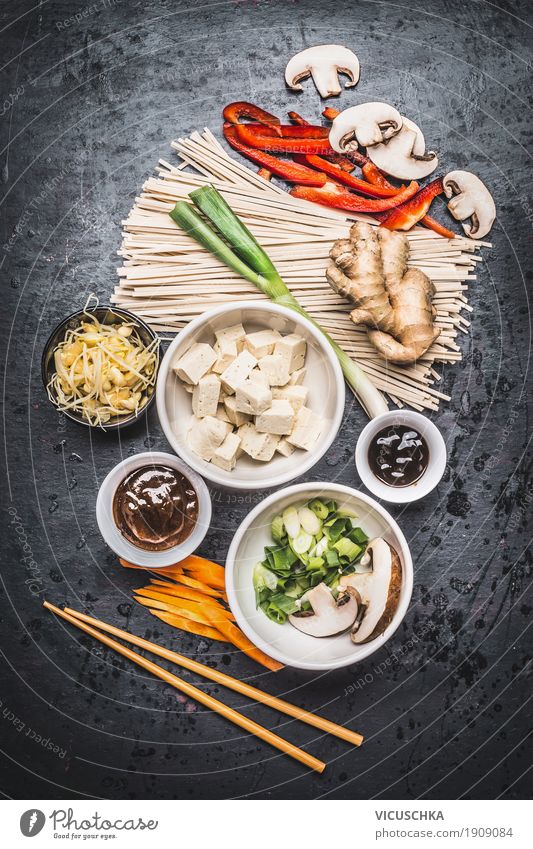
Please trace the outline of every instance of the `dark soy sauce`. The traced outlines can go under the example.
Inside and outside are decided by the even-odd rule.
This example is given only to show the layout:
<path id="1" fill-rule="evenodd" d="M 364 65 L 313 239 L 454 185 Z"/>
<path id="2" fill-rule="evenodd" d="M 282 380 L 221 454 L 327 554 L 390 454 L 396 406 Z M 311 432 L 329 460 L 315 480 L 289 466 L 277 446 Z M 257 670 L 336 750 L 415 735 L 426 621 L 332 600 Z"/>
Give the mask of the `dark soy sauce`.
<path id="1" fill-rule="evenodd" d="M 429 451 L 426 441 L 415 428 L 403 425 L 392 425 L 381 430 L 374 436 L 369 446 L 368 459 L 371 470 L 378 479 L 389 486 L 400 487 L 411 485 L 420 479 L 428 467 L 429 459 Z"/>

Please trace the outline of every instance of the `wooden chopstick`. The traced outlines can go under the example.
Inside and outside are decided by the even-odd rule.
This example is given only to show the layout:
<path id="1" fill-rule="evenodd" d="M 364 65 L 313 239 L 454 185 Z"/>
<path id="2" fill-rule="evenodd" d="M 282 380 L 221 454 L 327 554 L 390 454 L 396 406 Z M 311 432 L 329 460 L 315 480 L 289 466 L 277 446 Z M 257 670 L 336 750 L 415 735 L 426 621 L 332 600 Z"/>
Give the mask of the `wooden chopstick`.
<path id="1" fill-rule="evenodd" d="M 101 633 L 77 618 L 44 600 L 43 606 L 52 612 L 111 648 L 134 663 L 150 672 L 171 686 L 232 722 L 236 725 L 253 734 L 284 753 L 289 755 L 306 766 L 320 773 L 325 769 L 326 764 L 221 702 L 126 647 Z"/>
<path id="2" fill-rule="evenodd" d="M 259 702 L 357 746 L 361 745 L 364 739 L 362 735 L 349 729 L 316 715 L 221 672 L 173 651 L 164 648 L 145 639 L 129 633 L 85 614 L 78 612 L 67 607 L 64 612 L 78 619 L 125 640 L 135 645 L 237 692 L 255 701 Z"/>

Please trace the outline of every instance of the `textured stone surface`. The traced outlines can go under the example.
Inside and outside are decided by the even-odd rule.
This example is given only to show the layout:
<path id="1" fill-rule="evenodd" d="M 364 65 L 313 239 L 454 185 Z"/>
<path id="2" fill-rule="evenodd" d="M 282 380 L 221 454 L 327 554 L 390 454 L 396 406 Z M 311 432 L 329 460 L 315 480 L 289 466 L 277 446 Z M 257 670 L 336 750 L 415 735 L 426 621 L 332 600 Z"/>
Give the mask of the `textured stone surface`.
<path id="1" fill-rule="evenodd" d="M 20 798 L 107 797 L 447 798 L 525 796 L 528 653 L 524 635 L 531 618 L 529 534 L 525 529 L 531 503 L 531 459 L 525 452 L 530 420 L 525 403 L 530 346 L 527 288 L 531 277 L 531 173 L 528 163 L 530 80 L 526 3 L 384 2 L 183 2 L 177 0 L 11 3 L 1 7 L 4 102 L 1 123 L 3 308 L 5 452 L 2 600 L 3 644 L 0 730 L 3 740 L 2 792 Z M 322 105 L 310 81 L 299 97 L 284 90 L 283 71 L 288 57 L 305 46 L 334 40 L 354 48 L 361 61 L 361 83 L 339 99 L 343 107 L 369 99 L 391 101 L 423 127 L 429 145 L 439 151 L 443 169 L 470 168 L 491 186 L 500 213 L 492 248 L 471 289 L 473 332 L 461 338 L 464 362 L 444 369 L 442 386 L 453 398 L 434 418 L 448 442 L 449 463 L 443 484 L 421 504 L 391 510 L 408 536 L 416 566 L 415 592 L 406 621 L 387 646 L 361 665 L 321 676 L 286 669 L 273 677 L 234 653 L 156 625 L 148 613 L 132 604 L 131 591 L 141 580 L 120 567 L 99 536 L 93 512 L 98 485 L 118 460 L 146 448 L 167 449 L 153 408 L 147 421 L 119 435 L 101 435 L 62 421 L 47 402 L 40 381 L 40 353 L 50 328 L 94 291 L 104 300 L 114 287 L 121 220 L 159 157 L 169 157 L 169 139 L 205 125 L 219 130 L 221 105 L 234 98 L 254 100 L 275 112 L 297 107 L 304 115 L 315 116 Z M 329 762 L 323 777 L 316 776 L 186 700 L 41 611 L 42 597 L 93 611 L 102 618 L 179 649 L 365 733 L 366 743 L 359 751 L 224 692 L 222 697 Z M 365 416 L 350 398 L 341 433 L 323 461 L 305 477 L 359 485 L 351 457 Z M 213 491 L 214 518 L 201 552 L 222 559 L 238 523 L 263 494 L 241 497 Z"/>

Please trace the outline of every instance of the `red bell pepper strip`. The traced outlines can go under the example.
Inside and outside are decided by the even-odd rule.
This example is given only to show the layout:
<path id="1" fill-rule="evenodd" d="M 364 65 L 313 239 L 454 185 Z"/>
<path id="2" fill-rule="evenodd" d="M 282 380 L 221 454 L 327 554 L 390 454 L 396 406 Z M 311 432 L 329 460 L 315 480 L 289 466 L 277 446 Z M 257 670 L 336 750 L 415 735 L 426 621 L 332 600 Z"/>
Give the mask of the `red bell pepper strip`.
<path id="1" fill-rule="evenodd" d="M 322 114 L 326 119 L 332 121 L 340 114 L 340 110 L 338 110 L 333 107 L 327 107 L 323 110 Z"/>
<path id="2" fill-rule="evenodd" d="M 449 239 L 457 237 L 455 233 L 447 228 L 439 222 L 428 215 L 424 215 L 420 220 L 420 223 L 430 229 L 442 236 Z"/>
<path id="3" fill-rule="evenodd" d="M 245 125 L 247 134 L 253 134 L 256 136 L 266 136 L 270 138 L 280 136 L 284 138 L 325 139 L 329 137 L 329 130 L 325 127 L 310 124 L 304 125 L 281 125 L 277 127 L 267 126 L 257 123 L 246 123 Z"/>
<path id="4" fill-rule="evenodd" d="M 285 180 L 309 186 L 323 186 L 327 180 L 326 176 L 306 167 L 291 161 L 284 161 L 254 148 L 250 148 L 239 141 L 236 136 L 237 125 L 224 124 L 223 131 L 225 138 L 233 148 L 257 164 Z"/>
<path id="5" fill-rule="evenodd" d="M 425 216 L 429 209 L 434 198 L 444 191 L 442 178 L 437 178 L 430 183 L 408 201 L 401 204 L 382 220 L 381 225 L 392 230 L 409 230 Z"/>
<path id="6" fill-rule="evenodd" d="M 310 188 L 303 186 L 296 186 L 289 192 L 292 196 L 350 212 L 373 213 L 387 211 L 407 201 L 417 193 L 419 187 L 417 182 L 411 182 L 408 186 L 392 197 L 379 199 L 363 198 L 333 183 L 328 183 L 322 188 Z"/>
<path id="7" fill-rule="evenodd" d="M 328 157 L 328 159 L 338 165 L 343 171 L 352 172 L 354 169 L 354 163 L 345 157 L 339 154 L 335 154 Z M 307 121 L 296 112 L 290 111 L 287 116 L 295 123 L 301 126 L 309 124 L 309 122 Z"/>
<path id="8" fill-rule="evenodd" d="M 373 185 L 383 188 L 393 189 L 397 190 L 386 178 L 382 172 L 374 164 L 374 163 L 367 159 L 366 163 L 362 166 L 361 170 L 366 180 Z"/>
<path id="9" fill-rule="evenodd" d="M 391 197 L 397 194 L 401 190 L 392 186 L 384 188 L 370 183 L 345 172 L 337 165 L 321 157 L 314 155 L 305 155 L 296 157 L 296 161 L 309 165 L 323 172 L 333 178 L 338 182 L 360 193 L 379 198 Z"/>
<path id="10" fill-rule="evenodd" d="M 226 122 L 233 124 L 238 124 L 243 117 L 250 119 L 264 125 L 271 126 L 275 126 L 280 125 L 280 119 L 274 115 L 251 103 L 243 101 L 238 101 L 228 104 L 223 111 L 223 117 Z"/>
<path id="11" fill-rule="evenodd" d="M 288 153 L 315 153 L 325 155 L 335 155 L 335 151 L 330 147 L 328 138 L 284 138 L 261 135 L 254 130 L 249 128 L 248 124 L 236 124 L 234 126 L 239 140 L 246 145 L 263 150 L 268 151 Z"/>
<path id="12" fill-rule="evenodd" d="M 290 120 L 296 124 L 301 126 L 304 125 L 308 125 L 310 122 L 305 119 L 296 112 L 294 111 L 289 111 L 287 114 Z"/>

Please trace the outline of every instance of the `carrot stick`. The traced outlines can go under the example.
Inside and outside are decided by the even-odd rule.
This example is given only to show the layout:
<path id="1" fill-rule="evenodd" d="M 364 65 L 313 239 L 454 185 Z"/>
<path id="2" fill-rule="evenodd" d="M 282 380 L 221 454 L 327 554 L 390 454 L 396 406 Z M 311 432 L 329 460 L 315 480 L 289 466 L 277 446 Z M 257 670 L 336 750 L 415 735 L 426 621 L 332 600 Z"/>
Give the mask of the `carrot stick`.
<path id="1" fill-rule="evenodd" d="M 153 615 L 171 626 L 190 633 L 216 641 L 226 642 L 226 638 L 217 630 L 210 626 L 204 625 L 174 614 L 168 613 L 154 609 L 149 609 Z"/>
<path id="2" fill-rule="evenodd" d="M 219 598 L 226 594 L 220 589 L 212 587 L 203 581 L 197 579 L 197 578 L 183 574 L 175 579 L 178 583 L 182 583 L 186 586 L 197 589 L 208 595 Z"/>
<path id="3" fill-rule="evenodd" d="M 135 591 L 138 596 L 160 602 L 180 608 L 180 615 L 192 618 L 203 624 L 211 625 L 214 624 L 217 628 L 217 622 L 221 620 L 233 620 L 234 618 L 232 614 L 221 606 L 216 606 L 206 602 L 200 603 L 163 593 L 147 588 L 142 588 Z M 207 611 L 211 613 L 211 618 L 207 619 Z"/>
<path id="4" fill-rule="evenodd" d="M 151 609 L 157 609 L 192 621 L 204 626 L 212 627 L 211 622 L 206 618 L 205 614 L 202 610 L 200 605 L 197 605 L 197 612 L 188 610 L 180 606 L 178 598 L 175 603 L 163 601 L 142 596 L 135 596 L 135 601 L 142 605 Z"/>
<path id="5" fill-rule="evenodd" d="M 185 608 L 195 612 L 199 608 L 208 607 L 225 618 L 233 619 L 233 615 L 221 604 L 216 599 L 209 597 L 204 597 L 199 601 L 184 597 L 172 591 L 174 589 L 171 585 L 169 589 L 148 585 L 133 591 L 137 594 L 170 602 L 173 602 L 175 598 L 179 599 L 178 603 Z"/>
<path id="6" fill-rule="evenodd" d="M 152 589 L 158 592 L 167 594 L 202 604 L 208 600 L 217 601 L 211 597 L 207 597 L 204 593 L 186 586 L 182 586 L 178 584 L 170 584 L 169 582 L 153 580 L 144 589 Z"/>
<path id="7" fill-rule="evenodd" d="M 284 667 L 283 665 L 271 658 L 255 646 L 238 627 L 228 620 L 217 620 L 211 619 L 212 616 L 211 608 L 205 610 L 206 617 L 210 619 L 212 624 L 215 625 L 228 640 L 230 642 L 254 660 L 260 663 L 274 672 Z"/>
<path id="8" fill-rule="evenodd" d="M 187 572 L 191 572 L 197 580 L 200 580 L 212 587 L 225 590 L 225 571 L 219 564 L 201 557 L 195 555 L 191 555 L 184 560 L 180 562 L 179 566 Z"/>
<path id="9" fill-rule="evenodd" d="M 169 567 L 155 568 L 148 570 L 161 575 L 172 577 L 178 577 L 182 576 L 184 571 L 192 573 L 195 579 L 215 589 L 225 590 L 225 572 L 223 567 L 214 562 L 195 555 L 191 555 L 182 561 Z M 140 569 L 145 569 L 120 558 L 120 562 L 125 568 Z"/>
<path id="10" fill-rule="evenodd" d="M 119 561 L 123 567 L 136 570 L 141 570 L 153 572 L 159 575 L 176 579 L 181 579 L 183 572 L 181 568 L 176 564 L 168 567 L 154 568 L 147 569 L 149 567 L 138 566 L 120 558 Z"/>
<path id="11" fill-rule="evenodd" d="M 201 582 L 187 576 L 182 575 L 174 579 L 172 583 L 161 579 L 152 579 L 150 583 L 165 587 L 174 587 L 178 585 L 196 592 L 202 598 L 199 600 L 204 600 L 205 596 L 215 599 L 225 599 L 225 593 L 207 586 Z M 192 598 L 194 596 L 183 596 Z"/>

